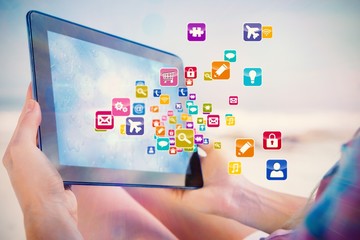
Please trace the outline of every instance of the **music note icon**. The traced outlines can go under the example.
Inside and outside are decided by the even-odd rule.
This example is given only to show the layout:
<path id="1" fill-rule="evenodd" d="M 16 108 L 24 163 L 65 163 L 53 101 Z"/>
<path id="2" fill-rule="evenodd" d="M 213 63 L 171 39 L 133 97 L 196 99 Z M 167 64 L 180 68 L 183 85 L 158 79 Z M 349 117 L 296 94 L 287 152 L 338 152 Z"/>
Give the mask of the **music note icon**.
<path id="1" fill-rule="evenodd" d="M 229 126 L 234 126 L 235 124 L 235 117 L 233 116 L 227 116 L 226 119 L 226 125 Z"/>
<path id="2" fill-rule="evenodd" d="M 241 174 L 241 162 L 229 162 L 228 167 L 228 174 L 233 175 L 237 175 Z"/>

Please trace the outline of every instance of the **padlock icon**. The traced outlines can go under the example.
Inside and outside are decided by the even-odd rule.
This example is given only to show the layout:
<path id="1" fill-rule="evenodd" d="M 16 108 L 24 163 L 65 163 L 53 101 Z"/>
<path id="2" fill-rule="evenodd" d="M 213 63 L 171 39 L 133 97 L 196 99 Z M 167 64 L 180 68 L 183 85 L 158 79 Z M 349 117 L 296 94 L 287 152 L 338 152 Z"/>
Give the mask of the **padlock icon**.
<path id="1" fill-rule="evenodd" d="M 277 148 L 278 146 L 278 140 L 275 135 L 276 134 L 270 133 L 272 134 L 269 134 L 267 141 L 266 139 L 267 143 L 266 144 L 268 148 Z"/>
<path id="2" fill-rule="evenodd" d="M 185 67 L 185 78 L 191 79 L 195 79 L 197 76 L 197 68 L 195 67 Z"/>
<path id="3" fill-rule="evenodd" d="M 280 149 L 281 147 L 281 132 L 277 131 L 272 131 L 270 132 L 268 131 L 263 133 L 263 145 L 264 149 L 273 149 L 271 150 Z"/>

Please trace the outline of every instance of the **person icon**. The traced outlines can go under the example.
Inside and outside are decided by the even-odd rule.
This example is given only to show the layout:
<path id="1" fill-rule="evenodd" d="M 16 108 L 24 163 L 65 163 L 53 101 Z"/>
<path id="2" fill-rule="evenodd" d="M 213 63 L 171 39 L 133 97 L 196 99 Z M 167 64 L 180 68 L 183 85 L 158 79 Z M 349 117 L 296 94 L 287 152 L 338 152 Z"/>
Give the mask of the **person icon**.
<path id="1" fill-rule="evenodd" d="M 276 162 L 273 165 L 273 169 L 270 174 L 270 178 L 283 178 L 284 176 L 284 174 L 282 170 L 280 169 L 281 167 L 280 163 Z"/>
<path id="2" fill-rule="evenodd" d="M 283 180 L 287 179 L 287 161 L 285 160 L 278 159 L 274 159 L 272 160 L 268 160 L 266 166 L 267 164 L 267 173 L 266 175 L 268 180 Z"/>

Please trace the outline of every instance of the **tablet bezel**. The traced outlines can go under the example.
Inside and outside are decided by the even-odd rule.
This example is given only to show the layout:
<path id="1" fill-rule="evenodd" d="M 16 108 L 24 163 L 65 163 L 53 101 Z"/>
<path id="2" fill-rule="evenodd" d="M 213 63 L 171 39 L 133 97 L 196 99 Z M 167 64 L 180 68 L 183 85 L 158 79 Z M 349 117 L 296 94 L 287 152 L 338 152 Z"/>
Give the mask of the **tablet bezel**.
<path id="1" fill-rule="evenodd" d="M 181 59 L 176 55 L 109 34 L 62 19 L 36 11 L 29 11 L 27 15 L 28 36 L 31 62 L 33 93 L 34 98 L 38 101 L 41 107 L 42 115 L 42 121 L 38 131 L 39 147 L 45 154 L 55 165 L 62 177 L 65 184 L 98 185 L 133 186 L 150 187 L 181 188 L 199 188 L 203 186 L 203 180 L 201 170 L 199 154 L 195 151 L 190 158 L 188 167 L 187 174 L 180 174 L 156 172 L 125 170 L 102 168 L 96 168 L 60 165 L 59 160 L 56 125 L 54 101 L 52 85 L 49 50 L 47 38 L 47 32 L 50 31 L 85 41 L 117 50 L 158 61 L 171 66 L 179 68 L 179 78 L 183 80 L 183 67 Z"/>

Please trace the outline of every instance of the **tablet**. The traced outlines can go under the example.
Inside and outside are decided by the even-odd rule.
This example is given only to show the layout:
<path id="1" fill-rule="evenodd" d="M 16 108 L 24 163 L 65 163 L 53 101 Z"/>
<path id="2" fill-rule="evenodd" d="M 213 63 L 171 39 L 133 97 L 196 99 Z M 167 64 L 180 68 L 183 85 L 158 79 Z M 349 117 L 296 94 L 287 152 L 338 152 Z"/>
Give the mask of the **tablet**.
<path id="1" fill-rule="evenodd" d="M 33 95 L 41 106 L 42 120 L 39 130 L 39 147 L 55 165 L 66 184 L 107 185 L 182 188 L 200 188 L 203 184 L 199 157 L 197 151 L 198 147 L 194 140 L 194 129 L 185 128 L 189 116 L 185 108 L 186 92 L 182 62 L 180 58 L 173 54 L 115 36 L 36 11 L 32 11 L 27 14 L 27 21 L 32 71 Z"/>

